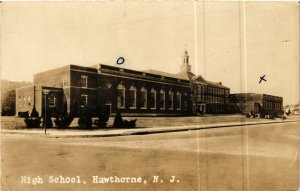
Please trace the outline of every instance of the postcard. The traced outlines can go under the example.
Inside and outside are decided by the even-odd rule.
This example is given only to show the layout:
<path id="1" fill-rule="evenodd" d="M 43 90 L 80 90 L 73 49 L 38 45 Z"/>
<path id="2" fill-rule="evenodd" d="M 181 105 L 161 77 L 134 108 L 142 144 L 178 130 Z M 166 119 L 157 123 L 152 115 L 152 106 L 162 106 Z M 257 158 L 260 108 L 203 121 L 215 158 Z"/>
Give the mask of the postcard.
<path id="1" fill-rule="evenodd" d="M 1 191 L 209 191 L 290 191 L 299 189 L 299 28 L 299 2 L 237 1 L 63 1 L 15 2 L 3 1 L 1 7 Z"/>

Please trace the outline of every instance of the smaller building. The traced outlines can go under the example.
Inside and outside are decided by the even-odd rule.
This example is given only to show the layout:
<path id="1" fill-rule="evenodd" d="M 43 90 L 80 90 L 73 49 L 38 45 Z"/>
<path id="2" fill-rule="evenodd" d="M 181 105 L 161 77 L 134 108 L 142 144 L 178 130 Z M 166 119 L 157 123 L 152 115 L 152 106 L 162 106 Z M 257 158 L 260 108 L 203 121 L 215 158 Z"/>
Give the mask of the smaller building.
<path id="1" fill-rule="evenodd" d="M 32 83 L 28 82 L 20 82 L 4 80 L 1 80 L 1 115 L 4 116 L 12 116 L 16 114 L 16 88 L 18 88 L 32 85 Z"/>
<path id="2" fill-rule="evenodd" d="M 265 94 L 245 93 L 241 93 L 237 94 L 230 94 L 229 99 L 229 108 L 230 113 L 240 113 L 244 114 L 248 113 L 264 115 L 271 115 L 275 116 L 282 115 L 283 113 L 283 98 L 281 97 L 270 95 Z"/>

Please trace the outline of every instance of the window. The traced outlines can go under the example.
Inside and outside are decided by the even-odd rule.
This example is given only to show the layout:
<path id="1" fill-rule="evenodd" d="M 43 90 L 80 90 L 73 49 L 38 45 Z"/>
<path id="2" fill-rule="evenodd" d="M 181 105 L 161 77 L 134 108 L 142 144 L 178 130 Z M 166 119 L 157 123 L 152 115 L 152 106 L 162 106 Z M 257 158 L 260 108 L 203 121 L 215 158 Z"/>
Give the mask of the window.
<path id="1" fill-rule="evenodd" d="M 21 97 L 20 95 L 18 99 L 19 105 L 20 108 L 21 106 Z"/>
<path id="2" fill-rule="evenodd" d="M 184 100 L 184 110 L 187 110 L 188 108 L 188 104 L 186 100 Z"/>
<path id="3" fill-rule="evenodd" d="M 49 98 L 49 107 L 55 107 L 56 101 L 56 99 L 54 95 L 50 95 Z"/>
<path id="4" fill-rule="evenodd" d="M 196 94 L 197 92 L 197 85 L 195 83 L 193 86 L 193 93 Z"/>
<path id="5" fill-rule="evenodd" d="M 28 102 L 31 102 L 31 96 L 28 96 Z"/>
<path id="6" fill-rule="evenodd" d="M 168 96 L 168 109 L 173 109 L 173 92 L 171 91 L 169 91 Z"/>
<path id="7" fill-rule="evenodd" d="M 161 109 L 165 109 L 165 92 L 166 91 L 162 90 L 160 92 L 160 98 L 159 96 L 160 100 L 160 106 L 159 104 L 160 108 Z"/>
<path id="8" fill-rule="evenodd" d="M 226 97 L 229 96 L 229 90 L 225 90 L 225 95 Z"/>
<path id="9" fill-rule="evenodd" d="M 181 108 L 181 94 L 182 93 L 178 92 L 176 94 L 176 105 L 178 110 L 182 109 Z"/>
<path id="10" fill-rule="evenodd" d="M 67 86 L 69 84 L 67 82 L 68 78 L 67 77 L 63 77 L 63 86 Z"/>
<path id="11" fill-rule="evenodd" d="M 142 87 L 141 90 L 140 94 L 141 96 L 141 107 L 142 109 L 146 109 L 147 107 L 147 92 L 146 88 Z"/>
<path id="12" fill-rule="evenodd" d="M 156 109 L 156 93 L 157 93 L 155 89 L 151 89 L 150 96 L 150 108 L 152 109 Z"/>
<path id="13" fill-rule="evenodd" d="M 125 86 L 121 84 L 119 84 L 117 88 L 117 107 L 120 108 L 125 108 Z"/>
<path id="14" fill-rule="evenodd" d="M 83 76 L 85 75 L 81 76 L 81 87 L 87 88 L 88 86 L 88 76 Z"/>
<path id="15" fill-rule="evenodd" d="M 56 81 L 54 79 L 52 82 L 53 87 L 57 86 L 56 85 Z"/>
<path id="16" fill-rule="evenodd" d="M 86 107 L 88 103 L 88 95 L 86 95 L 82 94 L 81 97 L 81 107 Z"/>
<path id="17" fill-rule="evenodd" d="M 23 102 L 25 108 L 26 105 L 26 96 L 23 96 Z"/>
<path id="18" fill-rule="evenodd" d="M 202 93 L 201 92 L 201 85 L 198 85 L 198 94 Z"/>
<path id="19" fill-rule="evenodd" d="M 132 85 L 129 89 L 129 108 L 134 109 L 136 108 L 136 88 L 133 86 Z"/>

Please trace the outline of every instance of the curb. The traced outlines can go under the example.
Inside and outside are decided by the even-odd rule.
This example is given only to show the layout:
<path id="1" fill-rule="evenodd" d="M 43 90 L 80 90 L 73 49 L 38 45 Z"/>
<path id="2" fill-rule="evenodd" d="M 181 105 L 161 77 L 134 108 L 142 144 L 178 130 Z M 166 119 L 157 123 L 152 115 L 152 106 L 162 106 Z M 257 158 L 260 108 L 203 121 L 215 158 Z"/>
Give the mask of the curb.
<path id="1" fill-rule="evenodd" d="M 13 131 L 5 130 L 1 130 L 1 133 L 8 134 L 18 134 L 35 136 L 45 138 L 85 138 L 106 137 L 126 136 L 135 135 L 145 135 L 152 134 L 167 133 L 185 131 L 190 131 L 201 130 L 210 129 L 223 128 L 230 127 L 245 126 L 249 126 L 267 124 L 284 123 L 297 122 L 297 120 L 288 120 L 284 121 L 273 121 L 254 123 L 249 123 L 225 124 L 217 124 L 205 125 L 193 127 L 189 127 L 177 128 L 171 127 L 167 129 L 166 128 L 162 129 L 153 129 L 149 128 L 144 130 L 136 129 L 132 131 L 127 131 L 119 133 L 94 134 L 80 135 L 49 135 L 45 135 L 41 133 L 35 133 L 21 132 L 17 130 Z M 128 130 L 130 129 L 125 129 Z"/>

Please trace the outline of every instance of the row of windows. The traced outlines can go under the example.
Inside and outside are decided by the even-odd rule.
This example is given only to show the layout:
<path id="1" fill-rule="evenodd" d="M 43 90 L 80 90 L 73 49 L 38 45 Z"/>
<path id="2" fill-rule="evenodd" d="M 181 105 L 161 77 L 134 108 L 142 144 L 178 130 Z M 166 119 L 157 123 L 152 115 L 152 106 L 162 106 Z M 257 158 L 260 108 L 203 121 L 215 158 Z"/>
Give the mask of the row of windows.
<path id="1" fill-rule="evenodd" d="M 265 101 L 263 107 L 266 109 L 277 109 L 278 110 L 282 109 L 282 104 L 281 103 L 277 103 L 269 102 Z M 274 104 L 274 108 L 273 108 L 273 104 Z"/>
<path id="2" fill-rule="evenodd" d="M 228 89 L 218 88 L 210 86 L 198 85 L 194 84 L 193 89 L 194 90 L 192 90 L 194 94 L 197 94 L 197 89 L 199 94 L 200 94 L 201 91 L 201 94 L 208 93 L 208 94 L 223 95 L 227 96 L 229 95 L 229 91 Z"/>
<path id="3" fill-rule="evenodd" d="M 223 97 L 217 97 L 211 96 L 201 95 L 200 97 L 202 102 L 213 103 L 225 103 L 225 100 L 229 100 L 226 98 L 226 99 Z"/>
<path id="4" fill-rule="evenodd" d="M 19 96 L 18 101 L 18 106 L 21 107 L 22 107 L 22 99 L 23 101 L 24 108 L 25 107 L 27 103 L 30 107 L 31 103 L 31 96 L 23 96 L 23 100 L 21 96 Z M 54 95 L 50 95 L 48 98 L 49 101 L 48 104 L 49 107 L 55 107 L 56 103 L 56 97 Z"/>
<path id="5" fill-rule="evenodd" d="M 31 96 L 23 96 L 23 99 L 20 95 L 18 98 L 18 106 L 21 107 L 22 107 L 22 103 L 23 104 L 25 108 L 26 104 L 30 106 L 31 102 Z"/>
<path id="6" fill-rule="evenodd" d="M 149 105 L 150 109 L 156 109 L 157 107 L 161 109 L 166 109 L 166 108 L 170 109 L 174 109 L 174 93 L 171 91 L 169 91 L 166 96 L 166 92 L 164 90 L 160 90 L 160 91 L 157 95 L 157 91 L 155 89 L 151 89 L 150 93 L 150 97 L 148 100 L 147 95 L 147 89 L 143 87 L 142 87 L 139 93 L 140 93 L 140 101 L 141 109 L 146 109 L 149 103 Z M 125 108 L 125 93 L 126 89 L 124 85 L 120 84 L 119 84 L 117 88 L 117 107 L 120 108 Z M 136 108 L 137 96 L 137 89 L 133 86 L 132 86 L 128 89 L 129 93 L 129 108 L 134 109 Z M 176 109 L 180 110 L 181 108 L 181 93 L 177 92 L 175 96 L 176 105 Z M 158 107 L 157 104 L 157 96 L 159 101 L 158 103 Z M 167 96 L 168 100 L 166 103 L 166 97 Z"/>
<path id="7" fill-rule="evenodd" d="M 88 86 L 88 76 L 82 75 L 80 81 L 80 87 L 87 88 Z M 68 77 L 63 77 L 63 87 L 69 86 L 68 85 Z M 52 86 L 55 87 L 57 86 L 56 80 L 53 79 L 52 82 Z M 43 81 L 42 80 L 41 85 L 45 85 L 43 86 L 47 85 L 46 82 L 47 81 Z M 37 84 L 39 84 L 38 81 Z"/>

